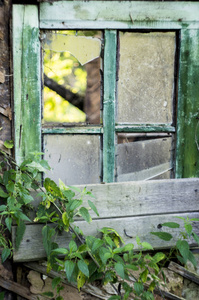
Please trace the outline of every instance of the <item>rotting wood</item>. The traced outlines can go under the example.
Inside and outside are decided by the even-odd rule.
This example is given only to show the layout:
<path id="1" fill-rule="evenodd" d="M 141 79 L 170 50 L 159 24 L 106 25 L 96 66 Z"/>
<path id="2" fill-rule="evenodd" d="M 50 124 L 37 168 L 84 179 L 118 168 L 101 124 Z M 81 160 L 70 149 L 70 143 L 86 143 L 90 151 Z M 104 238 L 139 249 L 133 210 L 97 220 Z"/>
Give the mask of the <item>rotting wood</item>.
<path id="1" fill-rule="evenodd" d="M 6 279 L 7 280 L 3 279 L 0 275 L 0 286 L 5 289 L 10 291 L 25 298 L 25 299 L 32 300 L 37 300 L 38 298 L 30 293 L 29 289 L 13 281 Z"/>
<path id="2" fill-rule="evenodd" d="M 90 294 L 101 299 L 107 300 L 114 292 L 113 293 L 109 293 L 105 290 L 96 286 L 89 284 L 85 284 L 81 289 L 82 291 Z M 31 263 L 26 263 L 23 265 L 30 269 L 38 272 L 47 276 L 52 277 L 50 278 L 60 277 L 60 273 L 56 272 L 52 270 L 49 272 L 47 272 L 47 270 L 46 266 L 38 264 L 39 263 L 33 262 L 29 262 Z M 167 299 L 176 300 L 184 300 L 184 298 L 179 297 L 175 295 L 160 288 L 156 288 L 154 291 L 155 294 L 166 297 Z M 78 287 L 74 284 L 70 283 L 65 279 L 63 277 L 63 283 L 70 286 L 77 288 Z M 134 281 L 133 278 L 130 284 L 133 285 Z M 150 286 L 145 284 L 144 286 L 147 288 Z"/>
<path id="3" fill-rule="evenodd" d="M 196 274 L 196 273 L 189 271 L 183 267 L 176 263 L 171 261 L 168 267 L 168 269 L 176 273 L 193 282 L 199 285 L 199 275 Z"/>
<path id="4" fill-rule="evenodd" d="M 4 73 L 0 71 L 0 83 L 4 83 L 5 81 L 5 74 Z"/>

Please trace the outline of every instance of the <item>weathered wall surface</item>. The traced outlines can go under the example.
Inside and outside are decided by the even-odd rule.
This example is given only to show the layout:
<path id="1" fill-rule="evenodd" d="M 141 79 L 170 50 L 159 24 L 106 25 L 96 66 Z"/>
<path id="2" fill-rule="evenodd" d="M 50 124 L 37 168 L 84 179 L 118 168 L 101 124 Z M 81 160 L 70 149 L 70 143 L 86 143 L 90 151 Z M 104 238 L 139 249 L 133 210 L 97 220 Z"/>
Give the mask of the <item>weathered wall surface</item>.
<path id="1" fill-rule="evenodd" d="M 11 84 L 12 74 L 10 74 L 10 28 L 9 24 L 11 19 L 11 0 L 0 0 L 0 148 L 3 140 L 4 141 L 7 139 L 11 139 L 11 108 L 10 110 L 11 102 Z"/>

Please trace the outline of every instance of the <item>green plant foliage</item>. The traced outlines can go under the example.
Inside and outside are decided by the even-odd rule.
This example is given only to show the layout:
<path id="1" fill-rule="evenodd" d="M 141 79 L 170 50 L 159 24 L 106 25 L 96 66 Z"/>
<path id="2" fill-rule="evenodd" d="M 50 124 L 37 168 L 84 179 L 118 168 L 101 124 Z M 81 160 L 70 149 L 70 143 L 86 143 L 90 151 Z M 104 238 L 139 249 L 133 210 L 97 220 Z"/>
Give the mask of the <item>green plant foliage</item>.
<path id="1" fill-rule="evenodd" d="M 19 166 L 16 165 L 15 161 L 4 152 L 1 152 L 3 156 L 1 163 L 2 174 L 0 177 L 0 196 L 2 203 L 0 207 L 0 247 L 2 250 L 1 258 L 2 262 L 11 257 L 13 248 L 18 249 L 24 233 L 27 222 L 31 221 L 28 214 L 31 209 L 31 203 L 33 199 L 30 193 L 30 189 L 35 189 L 40 190 L 39 195 L 42 199 L 38 207 L 34 221 L 43 223 L 42 235 L 43 237 L 43 243 L 47 258 L 47 271 L 54 270 L 60 273 L 60 277 L 53 278 L 52 287 L 55 292 L 44 293 L 46 296 L 53 297 L 58 300 L 63 300 L 59 293 L 62 289 L 62 279 L 63 273 L 68 281 L 76 284 L 78 289 L 81 290 L 85 283 L 91 283 L 96 280 L 101 280 L 102 284 L 111 284 L 116 294 L 108 299 L 132 299 L 132 292 L 134 295 L 134 299 L 153 300 L 154 289 L 160 285 L 160 281 L 159 276 L 162 272 L 161 267 L 170 258 L 171 254 L 167 257 L 164 253 L 158 252 L 154 254 L 152 245 L 136 237 L 137 246 L 141 247 L 139 251 L 134 251 L 134 245 L 131 243 L 125 245 L 123 240 L 115 229 L 106 227 L 99 230 L 100 236 L 84 236 L 83 232 L 74 223 L 76 215 L 80 216 L 89 224 L 92 220 L 90 214 L 87 208 L 83 206 L 84 202 L 82 197 L 94 197 L 91 193 L 84 188 L 82 192 L 79 188 L 73 188 L 66 186 L 60 181 L 59 186 L 49 178 L 44 179 L 44 190 L 36 179 L 40 173 L 41 170 L 49 168 L 48 163 L 40 159 L 40 155 L 36 155 L 34 160 L 30 159 L 25 161 Z M 189 244 L 187 240 L 192 237 L 195 242 L 199 244 L 199 237 L 193 230 L 192 222 L 199 221 L 198 219 L 180 218 L 184 224 L 184 231 L 182 231 L 174 249 L 171 249 L 171 253 L 175 251 L 179 261 L 184 264 L 189 260 L 196 267 L 196 260 L 190 249 Z M 72 235 L 69 245 L 65 248 L 61 248 L 57 245 L 56 240 L 57 235 L 63 231 L 67 232 Z M 6 230 L 10 231 L 13 224 L 17 225 L 16 241 L 14 246 L 11 241 L 5 237 Z M 159 232 L 152 232 L 151 234 L 167 242 L 174 237 L 168 232 L 161 231 Z M 174 222 L 165 222 L 162 226 L 174 229 L 178 229 L 180 225 Z M 87 202 L 91 210 L 97 215 L 99 214 L 93 202 L 89 199 Z M 128 284 L 133 277 L 134 286 Z M 135 270 L 138 275 L 134 275 Z M 150 280 L 150 284 L 146 284 Z"/>

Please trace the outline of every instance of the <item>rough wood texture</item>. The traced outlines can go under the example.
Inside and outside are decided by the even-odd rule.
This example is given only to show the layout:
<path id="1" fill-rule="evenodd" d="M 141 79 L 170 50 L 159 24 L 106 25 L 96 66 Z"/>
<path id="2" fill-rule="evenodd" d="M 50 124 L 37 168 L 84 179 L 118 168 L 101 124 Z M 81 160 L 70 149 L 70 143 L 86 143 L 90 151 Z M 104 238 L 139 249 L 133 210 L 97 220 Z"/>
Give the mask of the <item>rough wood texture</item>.
<path id="1" fill-rule="evenodd" d="M 12 292 L 25 298 L 25 299 L 32 300 L 37 300 L 38 298 L 30 293 L 29 289 L 13 281 L 6 279 L 6 280 L 1 277 L 0 278 L 0 286 L 7 290 L 12 291 Z"/>
<path id="2" fill-rule="evenodd" d="M 199 179 L 165 180 L 142 182 L 122 183 L 99 185 L 89 185 L 88 188 L 97 197 L 93 201 L 99 210 L 100 215 L 99 219 L 95 216 L 91 225 L 82 220 L 77 220 L 76 223 L 83 231 L 85 235 L 96 235 L 101 227 L 111 227 L 118 231 L 126 243 L 133 243 L 137 249 L 136 240 L 137 235 L 144 241 L 150 242 L 154 248 L 164 248 L 172 246 L 175 244 L 183 227 L 181 220 L 175 218 L 178 216 L 199 218 L 199 210 L 198 203 L 199 199 L 198 188 Z M 21 244 L 19 250 L 14 252 L 14 261 L 20 261 L 38 260 L 45 257 L 45 252 L 42 245 L 42 235 L 41 237 L 42 224 L 35 224 L 33 225 L 27 225 L 26 231 Z M 150 234 L 155 231 L 164 231 L 171 232 L 175 237 L 169 242 L 165 242 Z M 70 234 L 66 233 L 57 237 L 57 241 L 60 246 L 67 246 L 70 239 Z M 179 229 L 161 228 L 161 223 L 172 221 L 182 224 Z M 196 221 L 194 227 L 196 233 L 199 233 L 199 227 Z M 16 228 L 13 227 L 13 242 L 15 239 Z M 190 244 L 194 244 L 192 240 Z"/>
<path id="3" fill-rule="evenodd" d="M 40 60 L 40 50 L 38 21 L 38 10 L 37 6 L 31 5 L 13 5 L 13 48 L 14 82 L 14 101 L 15 119 L 14 117 L 15 125 L 15 158 L 19 164 L 33 152 L 41 152 L 41 91 Z"/>
<path id="4" fill-rule="evenodd" d="M 168 269 L 176 273 L 193 282 L 199 285 L 199 275 L 197 275 L 197 274 L 190 271 L 189 271 L 183 267 L 174 262 L 170 262 Z"/>
<path id="5" fill-rule="evenodd" d="M 88 1 L 90 2 L 72 1 L 58 1 L 60 2 L 48 3 L 41 3 L 40 6 L 41 28 L 51 28 L 53 29 L 58 27 L 70 29 L 74 24 L 74 20 L 77 28 L 132 28 L 139 28 L 137 27 L 145 28 L 150 25 L 153 28 L 180 28 L 189 25 L 191 21 L 199 21 L 199 7 L 198 3 L 192 2 L 156 2 L 122 1 L 114 5 L 112 1 Z M 70 15 L 66 14 L 66 11 L 70 11 Z M 198 24 L 194 24 L 194 26 L 198 26 Z"/>

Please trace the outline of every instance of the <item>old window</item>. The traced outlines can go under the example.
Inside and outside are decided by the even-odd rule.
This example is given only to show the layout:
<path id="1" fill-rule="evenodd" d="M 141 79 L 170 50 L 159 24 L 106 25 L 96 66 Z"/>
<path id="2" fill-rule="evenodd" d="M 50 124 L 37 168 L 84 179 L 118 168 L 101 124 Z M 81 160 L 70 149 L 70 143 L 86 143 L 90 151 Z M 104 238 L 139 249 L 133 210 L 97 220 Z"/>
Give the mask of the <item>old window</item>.
<path id="1" fill-rule="evenodd" d="M 61 177 L 66 184 L 80 184 L 165 178 L 198 176 L 199 170 L 197 166 L 198 156 L 198 88 L 199 32 L 198 3 L 183 4 L 175 2 L 170 3 L 142 2 L 103 2 L 59 1 L 52 4 L 42 3 L 38 5 L 14 5 L 13 20 L 14 88 L 15 122 L 15 155 L 19 162 L 31 152 L 44 150 L 44 155 L 54 170 L 54 179 Z M 70 54 L 77 59 L 77 64 L 87 65 L 87 81 L 97 76 L 96 110 L 95 117 L 89 113 L 94 100 L 89 98 L 89 106 L 85 105 L 86 97 L 84 92 L 84 115 L 76 120 L 71 118 L 59 122 L 59 117 L 51 120 L 54 124 L 48 122 L 44 109 L 42 122 L 43 91 L 41 81 L 44 82 L 43 69 L 49 68 L 49 72 L 54 72 L 48 62 L 43 68 L 41 48 L 50 56 L 52 51 L 65 58 L 61 61 L 65 64 Z M 88 62 L 95 63 L 96 75 L 88 75 Z M 57 108 L 56 118 L 60 109 Z M 70 83 L 73 89 L 77 88 Z M 61 85 L 64 79 L 60 79 Z"/>

